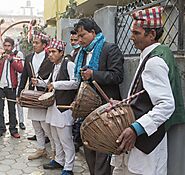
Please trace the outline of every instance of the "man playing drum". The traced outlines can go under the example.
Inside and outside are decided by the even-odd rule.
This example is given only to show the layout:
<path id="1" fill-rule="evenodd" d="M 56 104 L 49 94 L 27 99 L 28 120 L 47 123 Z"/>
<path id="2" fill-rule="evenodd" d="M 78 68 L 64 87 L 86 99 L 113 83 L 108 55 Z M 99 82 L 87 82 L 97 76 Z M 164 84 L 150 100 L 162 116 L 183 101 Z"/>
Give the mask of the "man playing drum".
<path id="1" fill-rule="evenodd" d="M 25 58 L 25 62 L 23 71 L 18 91 L 18 96 L 19 98 L 21 92 L 25 87 L 28 79 L 29 81 L 29 90 L 37 91 L 44 91 L 44 88 L 33 86 L 31 82 L 31 78 L 36 77 L 40 77 L 44 79 L 47 79 L 51 72 L 53 68 L 53 63 L 52 63 L 48 60 L 48 56 L 46 52 L 45 53 L 45 49 L 47 45 L 48 36 L 45 35 L 41 33 L 36 33 L 38 34 L 34 35 L 33 41 L 33 45 L 34 53 L 29 55 Z M 45 144 L 45 134 L 48 136 L 51 142 L 52 151 L 54 152 L 54 143 L 51 138 L 50 132 L 49 125 L 45 123 L 46 113 L 47 109 L 39 109 L 29 108 L 28 111 L 28 119 L 32 119 L 32 124 L 36 135 L 38 147 L 36 152 L 28 157 L 29 160 L 31 160 L 39 158 L 46 155 Z"/>
<path id="2" fill-rule="evenodd" d="M 131 40 L 133 41 L 136 48 L 141 50 L 140 61 L 139 65 L 129 91 L 129 96 L 142 90 L 146 90 L 130 102 L 130 104 L 135 115 L 136 121 L 129 127 L 124 130 L 117 140 L 117 143 L 120 143 L 118 150 L 123 152 L 123 154 L 119 156 L 112 156 L 112 165 L 115 166 L 113 173 L 115 175 L 167 175 L 167 135 L 165 131 L 165 122 L 169 119 L 170 124 L 178 123 L 182 120 L 184 113 L 184 109 L 179 75 L 176 63 L 173 54 L 167 46 L 161 45 L 158 41 L 163 34 L 162 19 L 162 7 L 158 7 L 153 7 L 148 9 L 137 11 L 133 13 L 133 21 L 131 29 Z"/>
<path id="3" fill-rule="evenodd" d="M 46 118 L 46 122 L 50 125 L 52 136 L 54 140 L 56 148 L 56 153 L 55 160 L 51 160 L 49 164 L 44 164 L 43 167 L 45 169 L 56 169 L 58 168 L 63 169 L 61 175 L 73 175 L 73 169 L 75 157 L 75 150 L 72 135 L 72 126 L 73 122 L 72 111 L 69 109 L 58 109 L 56 105 L 70 105 L 74 99 L 76 94 L 76 90 L 80 84 L 74 78 L 74 70 L 75 64 L 68 59 L 64 59 L 64 52 L 66 43 L 62 41 L 58 41 L 53 39 L 48 47 L 49 57 L 50 61 L 55 64 L 54 68 L 49 80 L 50 83 L 47 85 L 49 91 L 55 91 L 55 95 L 56 101 L 53 106 L 48 108 Z M 42 81 L 37 79 L 33 79 L 33 82 L 39 86 L 46 86 L 46 84 Z"/>
<path id="4" fill-rule="evenodd" d="M 79 20 L 79 21 L 75 26 L 75 31 L 77 32 L 79 40 L 79 44 L 83 47 L 79 51 L 79 53 L 76 59 L 75 75 L 79 81 L 90 81 L 95 80 L 109 97 L 118 100 L 122 99 L 121 98 L 119 90 L 119 85 L 123 79 L 123 56 L 117 45 L 106 42 L 101 30 L 99 26 L 95 22 L 95 21 L 89 18 L 84 18 Z M 84 146 L 85 155 L 86 159 L 91 175 L 110 175 L 111 173 L 110 159 L 110 155 L 91 150 L 85 147 Z M 103 104 L 107 102 L 103 99 Z"/>

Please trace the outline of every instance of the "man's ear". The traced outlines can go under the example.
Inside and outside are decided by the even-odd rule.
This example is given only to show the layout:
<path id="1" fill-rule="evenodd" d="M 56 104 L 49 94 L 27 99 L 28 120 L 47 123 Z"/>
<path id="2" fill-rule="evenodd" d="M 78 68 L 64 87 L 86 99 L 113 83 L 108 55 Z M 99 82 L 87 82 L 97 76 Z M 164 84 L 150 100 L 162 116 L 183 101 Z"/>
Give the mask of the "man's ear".
<path id="1" fill-rule="evenodd" d="M 149 33 L 150 33 L 150 37 L 152 41 L 155 40 L 156 36 L 156 32 L 153 28 Z"/>
<path id="2" fill-rule="evenodd" d="M 96 36 L 95 30 L 93 28 L 91 31 L 94 37 L 95 36 Z"/>
<path id="3" fill-rule="evenodd" d="M 64 51 L 60 51 L 61 58 L 62 57 L 64 56 Z"/>

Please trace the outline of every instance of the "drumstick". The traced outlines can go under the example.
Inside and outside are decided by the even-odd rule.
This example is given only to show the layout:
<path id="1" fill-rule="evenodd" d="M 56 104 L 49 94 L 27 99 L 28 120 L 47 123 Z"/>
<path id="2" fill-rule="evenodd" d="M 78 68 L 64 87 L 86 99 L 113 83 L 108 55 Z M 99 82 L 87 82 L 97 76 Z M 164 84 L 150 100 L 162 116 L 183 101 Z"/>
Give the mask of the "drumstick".
<path id="1" fill-rule="evenodd" d="M 96 88 L 102 96 L 107 102 L 110 102 L 110 99 L 109 98 L 98 84 L 96 81 L 92 81 L 92 82 Z"/>
<path id="2" fill-rule="evenodd" d="M 33 66 L 31 62 L 29 62 L 30 67 L 31 69 L 32 77 L 35 78 L 36 78 L 36 76 L 34 72 Z"/>
<path id="3" fill-rule="evenodd" d="M 16 103 L 19 103 L 17 100 L 5 98 L 2 98 L 2 100 L 5 100 Z"/>
<path id="4" fill-rule="evenodd" d="M 131 100 L 132 99 L 145 92 L 145 90 L 142 90 L 130 96 L 125 99 L 124 99 L 120 102 L 124 102 L 124 103 Z"/>
<path id="5" fill-rule="evenodd" d="M 22 58 L 16 57 L 13 57 L 13 60 L 17 60 L 26 61 Z"/>
<path id="6" fill-rule="evenodd" d="M 38 77 L 46 86 L 46 88 L 48 84 L 43 80 L 41 76 L 38 76 Z"/>
<path id="7" fill-rule="evenodd" d="M 72 109 L 72 106 L 64 105 L 57 105 L 57 108 L 64 109 Z"/>
<path id="8" fill-rule="evenodd" d="M 105 111 L 109 112 L 111 109 L 123 103 L 127 103 L 126 102 L 131 100 L 132 99 L 136 97 L 146 91 L 144 90 L 142 90 L 132 95 L 127 98 L 122 100 L 123 101 L 115 101 L 114 103 L 114 101 L 111 103 L 109 102 L 111 105 L 108 107 L 100 111 L 99 112 L 99 113 L 103 113 Z"/>
<path id="9" fill-rule="evenodd" d="M 44 90 L 44 93 L 47 89 L 48 84 L 49 86 L 50 80 L 49 82 L 50 78 L 48 78 L 48 82 L 47 83 L 43 80 L 41 76 L 38 76 L 39 79 L 43 81 L 46 86 Z M 54 90 L 54 89 L 53 88 L 53 90 Z"/>

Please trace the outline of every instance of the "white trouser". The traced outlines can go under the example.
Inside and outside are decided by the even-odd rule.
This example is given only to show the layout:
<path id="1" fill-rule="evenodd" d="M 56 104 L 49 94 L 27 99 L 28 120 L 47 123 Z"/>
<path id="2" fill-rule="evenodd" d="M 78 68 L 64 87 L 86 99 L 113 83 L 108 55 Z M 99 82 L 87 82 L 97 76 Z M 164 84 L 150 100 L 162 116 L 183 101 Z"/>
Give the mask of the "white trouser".
<path id="1" fill-rule="evenodd" d="M 21 105 L 17 103 L 17 110 L 19 121 L 19 123 L 24 123 L 23 109 L 23 107 L 19 106 Z"/>
<path id="2" fill-rule="evenodd" d="M 53 151 L 55 150 L 55 146 L 54 141 L 51 135 L 51 129 L 49 124 L 47 123 L 44 122 L 46 121 L 38 121 L 32 120 L 32 124 L 35 131 L 35 133 L 37 140 L 38 149 L 45 149 L 45 135 L 47 135 L 50 141 L 51 146 L 51 150 Z"/>
<path id="3" fill-rule="evenodd" d="M 72 126 L 66 126 L 62 128 L 51 126 L 51 130 L 52 136 L 54 140 L 56 149 L 56 153 L 55 160 L 57 162 L 63 166 L 65 170 L 72 170 L 74 166 L 75 156 L 75 149 L 72 137 Z"/>
<path id="4" fill-rule="evenodd" d="M 119 158 L 123 159 L 121 165 L 117 167 L 116 166 L 113 170 L 113 175 L 137 175 L 135 174 L 130 172 L 128 169 L 127 162 L 128 164 L 128 155 L 123 155 L 119 157 Z M 110 163 L 115 164 L 113 162 Z"/>

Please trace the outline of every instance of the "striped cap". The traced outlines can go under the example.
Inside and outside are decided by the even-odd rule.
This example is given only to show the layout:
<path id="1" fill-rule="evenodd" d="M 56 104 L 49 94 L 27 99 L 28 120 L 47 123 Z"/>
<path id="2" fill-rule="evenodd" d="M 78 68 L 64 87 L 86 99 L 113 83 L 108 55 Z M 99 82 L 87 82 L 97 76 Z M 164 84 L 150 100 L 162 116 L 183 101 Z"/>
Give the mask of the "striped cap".
<path id="1" fill-rule="evenodd" d="M 66 42 L 57 40 L 53 38 L 50 42 L 48 48 L 52 48 L 57 49 L 63 51 L 64 51 L 67 44 Z"/>
<path id="2" fill-rule="evenodd" d="M 162 14 L 163 8 L 160 6 L 156 6 L 158 7 L 154 7 L 142 10 L 137 11 L 132 14 L 133 20 L 134 18 L 132 25 L 132 26 L 135 25 L 138 27 L 147 28 L 158 28 L 162 27 Z"/>

